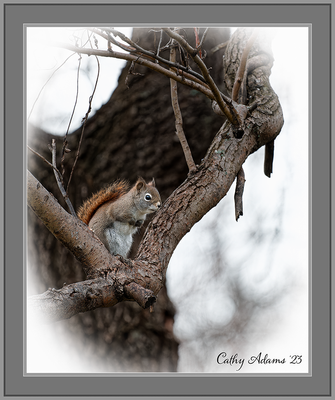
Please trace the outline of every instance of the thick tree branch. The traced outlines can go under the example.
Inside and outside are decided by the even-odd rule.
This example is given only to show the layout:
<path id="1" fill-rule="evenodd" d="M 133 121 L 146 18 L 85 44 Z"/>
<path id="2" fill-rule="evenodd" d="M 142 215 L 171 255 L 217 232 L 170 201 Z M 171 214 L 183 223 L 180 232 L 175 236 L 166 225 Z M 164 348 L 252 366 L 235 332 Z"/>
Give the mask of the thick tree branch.
<path id="1" fill-rule="evenodd" d="M 244 162 L 250 154 L 271 141 L 279 134 L 283 123 L 283 118 L 280 104 L 269 83 L 269 70 L 266 66 L 255 69 L 255 83 L 251 82 L 248 87 L 248 95 L 250 95 L 250 113 L 244 115 L 244 133 L 241 139 L 235 139 L 235 126 L 227 120 L 214 139 L 197 171 L 188 177 L 182 185 L 174 191 L 151 221 L 142 240 L 135 260 L 125 260 L 117 256 L 112 256 L 86 225 L 70 216 L 44 188 L 28 172 L 28 204 L 55 236 L 71 250 L 78 260 L 82 262 L 89 279 L 100 285 L 102 279 L 106 284 L 107 300 L 97 300 L 98 306 L 110 306 L 121 300 L 134 299 L 142 305 L 149 305 L 162 287 L 169 261 L 175 248 L 185 234 L 212 208 L 224 197 L 233 183 Z M 241 38 L 237 35 L 227 48 L 226 60 L 232 63 L 232 75 L 231 82 L 234 82 L 238 63 L 234 63 L 234 46 L 238 47 Z M 88 287 L 80 291 L 80 306 L 75 310 L 85 310 L 84 303 L 87 299 Z M 135 61 L 133 55 L 127 55 L 131 61 Z M 175 80 L 177 75 L 168 70 Z M 87 308 L 94 307 L 89 300 Z M 148 62 L 143 59 L 143 65 Z M 97 294 L 93 290 L 93 297 Z"/>
<path id="2" fill-rule="evenodd" d="M 36 179 L 28 170 L 27 177 L 27 199 L 28 205 L 41 220 L 53 235 L 65 245 L 84 266 L 85 273 L 89 275 L 91 269 L 96 265 L 106 265 L 111 261 L 105 256 L 109 255 L 104 246 L 87 226 L 77 218 L 75 218 L 66 212 L 53 195 L 48 192 Z"/>
<path id="3" fill-rule="evenodd" d="M 247 29 L 236 31 L 229 42 L 226 49 L 226 55 L 228 58 L 224 68 L 224 77 L 227 88 L 229 92 L 233 91 L 236 80 L 236 74 L 241 62 L 241 57 L 249 51 L 249 55 L 244 76 L 243 83 L 245 89 L 242 94 L 242 102 L 248 101 L 249 114 L 260 120 L 264 119 L 260 144 L 265 146 L 265 151 L 264 172 L 269 178 L 272 172 L 273 154 L 273 142 L 275 138 L 272 133 L 277 129 L 278 134 L 283 124 L 283 117 L 281 108 L 278 99 L 271 86 L 268 78 L 270 74 L 273 61 L 271 49 L 271 39 L 266 34 L 262 36 L 260 31 L 258 32 L 256 41 L 252 36 L 252 32 Z M 279 124 L 276 128 L 271 124 L 271 120 Z M 272 119 L 265 115 L 272 114 Z M 252 47 L 248 45 L 253 43 Z M 248 78 L 248 86 L 246 81 Z M 248 95 L 246 92 L 247 87 Z"/>
<path id="4" fill-rule="evenodd" d="M 91 311 L 98 308 L 105 307 L 110 307 L 118 303 L 120 297 L 117 292 L 115 287 L 114 282 L 106 280 L 102 278 L 92 280 L 88 280 L 67 285 L 60 289 L 50 289 L 42 294 L 28 297 L 28 307 L 29 317 L 45 322 L 51 322 L 70 318 L 78 313 L 83 312 Z"/>
<path id="5" fill-rule="evenodd" d="M 87 277 L 92 280 L 65 286 L 57 291 L 50 290 L 39 297 L 34 296 L 34 301 L 30 302 L 32 308 L 37 308 L 42 312 L 46 312 L 46 318 L 57 319 L 68 318 L 79 312 L 88 311 L 95 308 L 111 306 L 124 299 L 134 299 L 143 307 L 150 307 L 155 300 L 155 296 L 162 287 L 162 276 L 157 266 L 149 263 L 141 262 L 134 263 L 130 260 L 125 260 L 119 256 L 112 256 L 87 225 L 67 213 L 54 198 L 36 179 L 28 170 L 27 200 L 29 206 L 41 220 L 54 236 L 64 244 L 82 264 Z M 60 300 L 64 301 L 64 305 L 60 305 Z M 39 300 L 44 304 L 39 306 Z M 98 285 L 96 279 L 100 280 Z M 59 308 L 57 313 L 55 307 Z"/>
<path id="6" fill-rule="evenodd" d="M 160 211 L 160 221 L 156 215 L 151 222 L 152 228 L 147 230 L 139 249 L 139 258 L 146 260 L 150 259 L 161 264 L 165 273 L 171 254 L 171 249 L 174 249 L 184 235 L 213 207 L 224 197 L 231 186 L 247 157 L 262 146 L 272 141 L 279 134 L 283 124 L 282 110 L 278 98 L 269 84 L 270 67 L 266 64 L 258 67 L 253 71 L 254 79 L 248 88 L 250 113 L 245 113 L 246 106 L 241 105 L 241 111 L 244 115 L 243 134 L 242 138 L 236 140 L 234 126 L 227 121 L 216 135 L 196 174 L 188 178 L 167 200 Z M 240 44 L 245 42 L 250 35 L 243 30 L 233 37 L 226 51 L 226 65 L 232 77 L 227 81 L 232 83 L 228 90 L 232 89 L 242 50 L 237 50 L 245 47 Z M 262 52 L 267 52 L 258 44 L 251 57 Z M 270 54 L 268 60 L 272 58 Z"/>

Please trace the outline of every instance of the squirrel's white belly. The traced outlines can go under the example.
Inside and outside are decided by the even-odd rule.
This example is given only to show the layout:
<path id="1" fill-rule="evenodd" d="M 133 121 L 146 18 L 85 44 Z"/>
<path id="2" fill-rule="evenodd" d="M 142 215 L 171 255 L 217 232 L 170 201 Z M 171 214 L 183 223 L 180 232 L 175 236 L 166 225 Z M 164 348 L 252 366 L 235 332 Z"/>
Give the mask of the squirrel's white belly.
<path id="1" fill-rule="evenodd" d="M 118 221 L 114 221 L 113 227 L 105 229 L 105 234 L 109 247 L 110 252 L 113 254 L 118 254 L 125 258 L 126 258 L 130 250 L 133 240 L 132 235 L 137 232 L 137 228 L 127 223 L 123 223 Z"/>

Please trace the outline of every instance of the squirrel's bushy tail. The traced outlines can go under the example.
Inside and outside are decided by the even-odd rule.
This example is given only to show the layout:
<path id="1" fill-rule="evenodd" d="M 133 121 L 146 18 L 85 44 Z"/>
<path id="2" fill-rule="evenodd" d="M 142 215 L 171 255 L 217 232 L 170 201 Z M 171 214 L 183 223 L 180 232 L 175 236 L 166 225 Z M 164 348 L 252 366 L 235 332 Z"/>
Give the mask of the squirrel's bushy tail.
<path id="1" fill-rule="evenodd" d="M 105 203 L 111 201 L 115 201 L 122 196 L 127 193 L 130 189 L 129 183 L 123 180 L 119 180 L 106 187 L 101 189 L 86 200 L 78 210 L 78 216 L 87 226 L 89 222 L 98 208 Z"/>

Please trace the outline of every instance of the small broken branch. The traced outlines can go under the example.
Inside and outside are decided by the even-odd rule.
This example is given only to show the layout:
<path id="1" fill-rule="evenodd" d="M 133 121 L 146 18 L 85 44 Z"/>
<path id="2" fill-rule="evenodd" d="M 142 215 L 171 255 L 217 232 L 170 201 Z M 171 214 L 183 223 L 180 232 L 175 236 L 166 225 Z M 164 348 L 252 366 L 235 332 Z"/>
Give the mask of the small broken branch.
<path id="1" fill-rule="evenodd" d="M 141 286 L 134 282 L 132 282 L 129 284 L 124 286 L 124 292 L 126 296 L 127 297 L 136 301 L 141 307 L 145 309 L 152 306 L 155 301 L 156 303 L 156 297 L 152 291 Z"/>
<path id="2" fill-rule="evenodd" d="M 264 166 L 264 174 L 268 177 L 270 178 L 273 171 L 274 148 L 274 140 L 272 140 L 265 145 L 265 149 Z"/>
<path id="3" fill-rule="evenodd" d="M 219 44 L 211 49 L 209 52 L 210 55 L 214 54 L 215 52 L 226 47 L 229 42 L 229 40 L 226 40 L 228 41 Z"/>
<path id="4" fill-rule="evenodd" d="M 238 173 L 236 179 L 236 187 L 234 196 L 235 208 L 235 218 L 237 222 L 239 218 L 239 217 L 243 215 L 243 195 L 245 180 L 245 176 L 244 171 L 242 166 Z"/>

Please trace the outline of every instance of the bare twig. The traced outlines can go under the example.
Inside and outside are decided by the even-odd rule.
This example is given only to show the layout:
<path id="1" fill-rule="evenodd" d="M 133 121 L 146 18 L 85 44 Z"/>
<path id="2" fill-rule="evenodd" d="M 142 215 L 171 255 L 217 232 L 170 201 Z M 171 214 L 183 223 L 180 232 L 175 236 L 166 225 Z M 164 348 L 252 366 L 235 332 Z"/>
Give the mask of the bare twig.
<path id="1" fill-rule="evenodd" d="M 228 45 L 229 41 L 228 39 L 227 41 L 219 44 L 211 49 L 209 52 L 210 55 L 214 54 L 215 52 L 226 47 Z"/>
<path id="2" fill-rule="evenodd" d="M 107 34 L 98 30 L 99 29 L 92 28 L 91 31 L 95 32 L 110 42 L 111 42 L 122 49 L 122 50 L 132 52 L 136 52 L 136 48 L 132 46 L 128 46 L 118 41 L 113 37 L 110 34 L 110 30 L 106 28 L 103 30 L 107 31 Z"/>
<path id="3" fill-rule="evenodd" d="M 244 188 L 245 180 L 245 176 L 244 171 L 242 166 L 238 173 L 236 179 L 236 187 L 234 196 L 235 208 L 235 218 L 237 222 L 239 218 L 239 217 L 243 215 L 243 200 L 242 200 Z"/>
<path id="4" fill-rule="evenodd" d="M 202 36 L 201 41 L 199 38 L 199 28 L 194 28 L 196 39 L 196 48 L 201 59 L 205 57 L 202 54 L 202 49 L 203 43 L 207 35 L 209 28 L 206 28 Z"/>
<path id="5" fill-rule="evenodd" d="M 201 83 L 194 76 L 194 71 L 187 70 L 187 73 L 184 72 L 186 68 L 179 65 L 174 65 L 175 68 L 167 69 L 156 63 L 152 62 L 146 58 L 131 54 L 115 52 L 79 47 L 63 43 L 56 44 L 56 46 L 78 53 L 85 54 L 90 56 L 93 55 L 99 57 L 106 57 L 127 60 L 142 65 L 162 74 L 171 79 L 173 79 L 180 83 L 193 89 L 197 90 L 216 103 L 216 98 L 214 94 L 207 84 Z M 232 100 L 220 92 L 221 97 L 234 111 L 236 113 Z M 203 81 L 204 77 L 201 77 L 201 81 Z M 225 115 L 225 113 L 221 110 L 222 114 Z M 174 73 L 175 70 L 179 72 Z"/>
<path id="6" fill-rule="evenodd" d="M 241 125 L 242 123 L 239 116 L 234 107 L 232 102 L 228 102 L 224 101 L 222 96 L 214 81 L 210 75 L 206 66 L 197 53 L 199 53 L 197 49 L 192 48 L 187 41 L 175 32 L 168 28 L 162 28 L 169 36 L 177 41 L 190 55 L 201 71 L 203 76 L 204 77 L 214 96 L 215 100 L 224 114 L 226 115 L 229 121 L 234 125 Z"/>
<path id="7" fill-rule="evenodd" d="M 160 51 L 161 47 L 162 40 L 163 36 L 163 32 L 164 31 L 160 30 L 160 35 L 159 42 L 157 47 L 156 56 L 159 56 Z M 158 60 L 155 61 L 158 62 Z"/>
<path id="8" fill-rule="evenodd" d="M 79 143 L 74 163 L 72 167 L 70 175 L 67 186 L 67 192 L 69 188 L 69 187 L 74 171 L 75 166 L 79 157 L 80 151 L 81 146 L 84 132 L 88 118 L 89 115 L 91 111 L 91 106 L 98 82 L 100 73 L 100 64 L 97 56 L 95 56 L 97 62 L 98 68 L 98 70 L 94 88 L 92 94 L 89 99 L 89 106 L 84 118 L 83 121 L 82 129 Z"/>
<path id="9" fill-rule="evenodd" d="M 190 173 L 196 172 L 196 167 L 188 144 L 183 128 L 182 116 L 179 105 L 178 100 L 177 87 L 177 83 L 174 79 L 170 79 L 171 92 L 171 96 L 172 104 L 175 116 L 175 120 L 176 132 L 182 147 L 184 154 Z M 176 47 L 172 44 L 170 51 L 170 60 L 175 63 L 176 57 Z"/>
<path id="10" fill-rule="evenodd" d="M 200 44 L 199 33 L 199 28 L 194 28 L 195 37 L 196 43 L 196 48 L 200 58 L 202 58 L 202 53 Z"/>
<path id="11" fill-rule="evenodd" d="M 245 77 L 246 71 L 246 65 L 248 56 L 251 48 L 255 40 L 257 35 L 257 32 L 258 31 L 254 30 L 247 42 L 242 54 L 239 67 L 235 77 L 235 80 L 232 92 L 232 100 L 236 101 L 237 103 L 238 99 L 238 93 L 242 82 L 244 77 L 247 78 Z"/>
<path id="12" fill-rule="evenodd" d="M 62 176 L 60 175 L 55 171 L 56 167 L 56 140 L 52 138 L 52 143 L 50 147 L 50 149 L 52 153 L 52 164 L 54 168 L 54 173 L 56 180 L 57 184 L 64 199 L 72 215 L 77 218 L 76 212 L 75 211 L 69 198 L 67 193 L 64 188 L 63 183 Z"/>
<path id="13" fill-rule="evenodd" d="M 47 164 L 51 167 L 53 168 L 56 181 L 61 192 L 67 204 L 70 211 L 73 216 L 77 217 L 71 202 L 70 201 L 65 191 L 63 184 L 63 177 L 60 171 L 57 169 L 56 164 L 56 150 L 55 139 L 52 139 L 52 146 L 50 146 L 50 150 L 52 151 L 52 164 L 48 161 L 41 155 L 28 146 L 27 146 L 29 150 L 39 157 Z"/>
<path id="14" fill-rule="evenodd" d="M 201 48 L 203 45 L 203 43 L 206 37 L 209 30 L 209 28 L 206 28 L 203 34 L 198 47 Z"/>
<path id="15" fill-rule="evenodd" d="M 48 161 L 40 154 L 34 150 L 28 145 L 27 144 L 27 148 L 33 153 L 39 157 L 48 165 L 52 168 L 53 168 L 56 173 L 58 174 L 60 179 L 62 179 L 62 176 L 59 170 L 53 165 Z"/>
<path id="16" fill-rule="evenodd" d="M 104 30 L 111 33 L 116 36 L 118 36 L 124 41 L 130 45 L 130 47 L 120 43 L 114 38 L 110 35 L 103 34 L 98 30 L 92 27 L 90 30 L 99 34 L 107 40 L 109 40 L 117 46 L 126 51 L 133 53 L 144 55 L 151 59 L 156 60 L 168 66 L 177 68 L 183 71 L 187 72 L 200 80 L 205 83 L 205 81 L 202 75 L 195 72 L 190 69 L 190 68 L 177 63 L 172 63 L 172 62 L 161 57 L 156 53 L 146 50 L 130 39 L 122 33 L 114 29 L 104 28 Z"/>
<path id="17" fill-rule="evenodd" d="M 202 81 L 190 74 L 182 70 L 178 69 L 174 67 L 170 67 L 170 70 L 176 72 L 176 74 L 186 78 L 194 82 L 196 82 L 203 87 L 208 89 L 209 92 L 210 90 L 210 89 L 208 85 Z M 173 77 L 172 79 L 174 79 Z"/>
<path id="18" fill-rule="evenodd" d="M 81 62 L 82 58 L 80 54 L 79 56 L 77 74 L 76 93 L 75 101 L 72 112 L 67 129 L 66 133 L 64 137 L 62 149 L 61 158 L 61 171 L 63 176 L 64 176 L 65 168 L 64 169 L 65 150 L 68 143 L 67 138 L 72 121 L 76 108 L 78 99 L 79 89 L 79 81 Z"/>
<path id="19" fill-rule="evenodd" d="M 215 101 L 215 96 L 206 84 L 201 84 L 197 81 L 193 79 L 185 79 L 186 74 L 175 73 L 171 70 L 165 68 L 160 65 L 149 60 L 143 57 L 139 57 L 136 55 L 123 53 L 113 52 L 102 50 L 84 48 L 62 43 L 56 46 L 78 53 L 85 54 L 90 56 L 105 57 L 120 59 L 131 61 L 149 68 L 158 72 L 183 84 L 202 93 L 210 99 Z M 184 71 L 185 68 L 177 64 L 178 71 Z M 221 93 L 226 102 L 232 101 L 229 98 L 225 96 Z M 192 70 L 187 72 L 191 74 Z"/>

